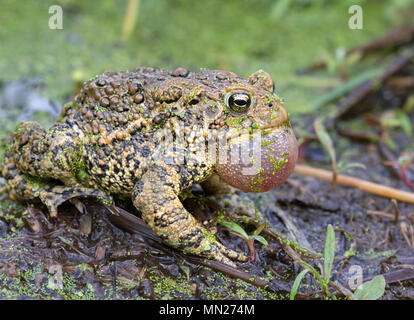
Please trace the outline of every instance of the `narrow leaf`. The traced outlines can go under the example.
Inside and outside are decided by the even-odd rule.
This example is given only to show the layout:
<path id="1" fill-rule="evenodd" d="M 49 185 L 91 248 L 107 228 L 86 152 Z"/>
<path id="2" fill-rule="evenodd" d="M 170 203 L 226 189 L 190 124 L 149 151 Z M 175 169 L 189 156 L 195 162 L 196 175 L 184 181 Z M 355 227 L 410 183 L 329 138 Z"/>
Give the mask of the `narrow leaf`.
<path id="1" fill-rule="evenodd" d="M 370 69 L 351 79 L 342 85 L 330 91 L 326 94 L 318 98 L 312 100 L 312 104 L 305 109 L 314 112 L 328 103 L 342 97 L 352 90 L 368 80 L 373 79 L 380 74 L 382 68 L 378 68 L 374 69 Z"/>
<path id="2" fill-rule="evenodd" d="M 327 228 L 326 235 L 324 251 L 324 278 L 325 282 L 328 282 L 331 277 L 331 275 L 333 264 L 335 252 L 335 236 L 333 228 L 331 224 L 329 224 Z"/>
<path id="3" fill-rule="evenodd" d="M 268 244 L 267 240 L 263 237 L 259 235 L 251 235 L 250 238 L 252 238 L 258 241 L 264 245 L 265 247 L 269 245 Z"/>
<path id="4" fill-rule="evenodd" d="M 333 184 L 335 187 L 336 181 L 337 171 L 336 156 L 335 151 L 332 140 L 330 136 L 326 130 L 323 123 L 323 119 L 316 119 L 314 123 L 314 128 L 320 142 L 328 154 L 331 160 L 333 173 Z"/>
<path id="5" fill-rule="evenodd" d="M 294 300 L 295 297 L 301 282 L 304 277 L 308 272 L 308 271 L 309 270 L 305 269 L 298 274 L 295 280 L 290 293 L 290 300 Z"/>
<path id="6" fill-rule="evenodd" d="M 398 109 L 396 112 L 396 117 L 398 120 L 401 127 L 406 135 L 411 136 L 413 131 L 411 121 L 408 115 L 401 110 Z"/>
<path id="7" fill-rule="evenodd" d="M 363 164 L 354 162 L 348 163 L 339 162 L 337 165 L 337 169 L 338 173 L 341 172 L 343 172 L 350 169 L 357 168 L 363 169 L 366 170 L 366 166 Z"/>
<path id="8" fill-rule="evenodd" d="M 59 236 L 59 238 L 63 243 L 68 245 L 71 246 L 73 245 L 73 242 L 71 240 L 67 239 L 62 236 Z"/>
<path id="9" fill-rule="evenodd" d="M 322 286 L 322 281 L 323 281 L 318 271 L 313 267 L 309 264 L 303 261 L 298 261 L 298 263 L 302 264 L 302 265 L 307 267 L 312 273 L 313 277 L 317 279 L 317 280 Z"/>
<path id="10" fill-rule="evenodd" d="M 225 227 L 239 234 L 246 239 L 248 239 L 249 238 L 247 234 L 241 226 L 234 222 L 223 219 L 219 219 L 218 222 Z"/>

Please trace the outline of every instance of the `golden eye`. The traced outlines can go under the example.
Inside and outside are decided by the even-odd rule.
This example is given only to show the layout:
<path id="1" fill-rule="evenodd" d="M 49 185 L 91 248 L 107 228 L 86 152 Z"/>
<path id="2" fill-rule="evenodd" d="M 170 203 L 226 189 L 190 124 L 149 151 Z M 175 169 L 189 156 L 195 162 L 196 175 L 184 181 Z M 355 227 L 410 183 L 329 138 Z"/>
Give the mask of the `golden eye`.
<path id="1" fill-rule="evenodd" d="M 251 105 L 251 98 L 249 94 L 245 92 L 233 92 L 227 99 L 227 104 L 229 108 L 233 111 L 237 113 L 243 113 L 247 112 Z"/>

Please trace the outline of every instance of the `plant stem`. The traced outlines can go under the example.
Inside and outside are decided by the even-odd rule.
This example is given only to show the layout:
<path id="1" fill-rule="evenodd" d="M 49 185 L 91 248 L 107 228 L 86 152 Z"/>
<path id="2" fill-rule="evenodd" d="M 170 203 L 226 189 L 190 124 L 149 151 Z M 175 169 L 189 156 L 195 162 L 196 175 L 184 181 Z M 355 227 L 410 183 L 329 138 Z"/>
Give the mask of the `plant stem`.
<path id="1" fill-rule="evenodd" d="M 357 188 L 361 190 L 369 192 L 380 196 L 414 204 L 414 193 L 404 191 L 364 180 L 357 178 L 341 174 L 338 174 L 336 182 L 341 185 Z M 295 169 L 295 173 L 302 175 L 310 176 L 329 181 L 333 181 L 333 172 L 326 170 L 303 165 L 296 165 Z"/>

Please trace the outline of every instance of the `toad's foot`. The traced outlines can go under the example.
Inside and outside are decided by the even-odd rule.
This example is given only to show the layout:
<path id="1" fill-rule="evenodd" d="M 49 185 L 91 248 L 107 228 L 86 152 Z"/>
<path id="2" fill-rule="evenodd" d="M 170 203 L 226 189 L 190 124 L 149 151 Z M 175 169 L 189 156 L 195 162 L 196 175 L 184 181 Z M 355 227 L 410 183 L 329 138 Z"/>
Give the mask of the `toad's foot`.
<path id="1" fill-rule="evenodd" d="M 109 205 L 113 203 L 113 199 L 105 193 L 101 191 L 93 189 L 81 187 L 77 188 L 68 187 L 64 186 L 49 186 L 39 191 L 39 197 L 42 202 L 46 205 L 49 211 L 51 217 L 57 217 L 57 210 L 58 206 L 68 200 L 73 199 L 80 197 L 94 197 L 106 205 Z M 77 207 L 79 211 L 81 209 Z"/>
<path id="2" fill-rule="evenodd" d="M 25 173 L 21 172 L 14 163 L 10 155 L 6 154 L 5 159 L 5 164 L 3 168 L 2 174 L 5 180 L 5 187 L 9 198 L 14 201 L 19 200 L 24 201 L 28 201 L 36 199 L 40 199 L 47 207 L 51 217 L 57 217 L 57 207 L 68 200 L 80 197 L 94 197 L 96 198 L 105 204 L 112 204 L 113 201 L 111 197 L 104 192 L 90 188 L 73 186 L 56 185 L 49 179 L 45 179 L 37 178 Z"/>
<path id="3" fill-rule="evenodd" d="M 142 216 L 144 220 L 154 232 L 158 236 L 165 242 L 171 246 L 187 254 L 191 254 L 219 261 L 234 267 L 234 263 L 230 260 L 246 261 L 247 259 L 245 255 L 228 248 L 218 242 L 213 235 L 204 228 L 183 206 L 178 197 L 180 189 L 178 173 L 170 166 L 154 165 L 137 183 L 134 189 L 133 196 L 133 201 L 136 208 L 142 212 Z"/>

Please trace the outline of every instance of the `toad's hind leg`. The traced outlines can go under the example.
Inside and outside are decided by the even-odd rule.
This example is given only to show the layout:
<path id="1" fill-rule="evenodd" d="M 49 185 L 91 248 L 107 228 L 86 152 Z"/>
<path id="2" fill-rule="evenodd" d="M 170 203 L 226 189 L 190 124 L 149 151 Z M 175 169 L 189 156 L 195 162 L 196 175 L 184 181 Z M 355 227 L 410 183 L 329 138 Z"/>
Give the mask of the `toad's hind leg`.
<path id="1" fill-rule="evenodd" d="M 114 203 L 111 197 L 105 193 L 101 191 L 83 187 L 74 187 L 55 184 L 51 181 L 34 177 L 27 174 L 23 174 L 16 166 L 8 153 L 5 156 L 2 174 L 5 180 L 5 188 L 11 200 L 17 200 L 30 201 L 36 199 L 40 199 L 47 207 L 51 217 L 57 217 L 57 207 L 68 200 L 79 197 L 94 197 L 107 205 Z"/>
<path id="2" fill-rule="evenodd" d="M 83 133 L 78 129 L 76 125 L 70 125 L 67 123 L 57 123 L 51 127 L 48 131 L 44 130 L 38 122 L 24 122 L 19 124 L 10 139 L 10 144 L 8 149 L 9 153 L 20 172 L 36 177 L 45 178 L 51 178 L 59 180 L 68 185 L 76 184 L 76 177 L 83 168 L 83 148 L 82 139 Z"/>
<path id="3" fill-rule="evenodd" d="M 134 189 L 132 200 L 136 208 L 142 212 L 142 217 L 152 230 L 168 244 L 186 253 L 200 256 L 220 261 L 230 265 L 234 265 L 230 259 L 242 261 L 247 261 L 244 255 L 226 247 L 218 242 L 213 235 L 206 230 L 183 206 L 178 197 L 178 194 L 183 186 L 180 186 L 180 175 L 172 167 L 164 165 L 154 165 L 147 172 L 137 183 Z"/>
<path id="4" fill-rule="evenodd" d="M 5 187 L 10 199 L 30 201 L 38 198 L 46 205 L 52 217 L 57 215 L 57 207 L 64 202 L 73 198 L 91 196 L 99 199 L 108 204 L 112 203 L 112 198 L 104 192 L 80 186 L 74 177 L 80 161 L 80 150 L 77 146 L 76 139 L 72 144 L 69 127 L 65 124 L 54 125 L 47 133 L 37 122 L 24 122 L 18 126 L 14 134 L 6 141 L 8 146 L 4 158 L 2 170 L 2 175 L 5 181 Z"/>

